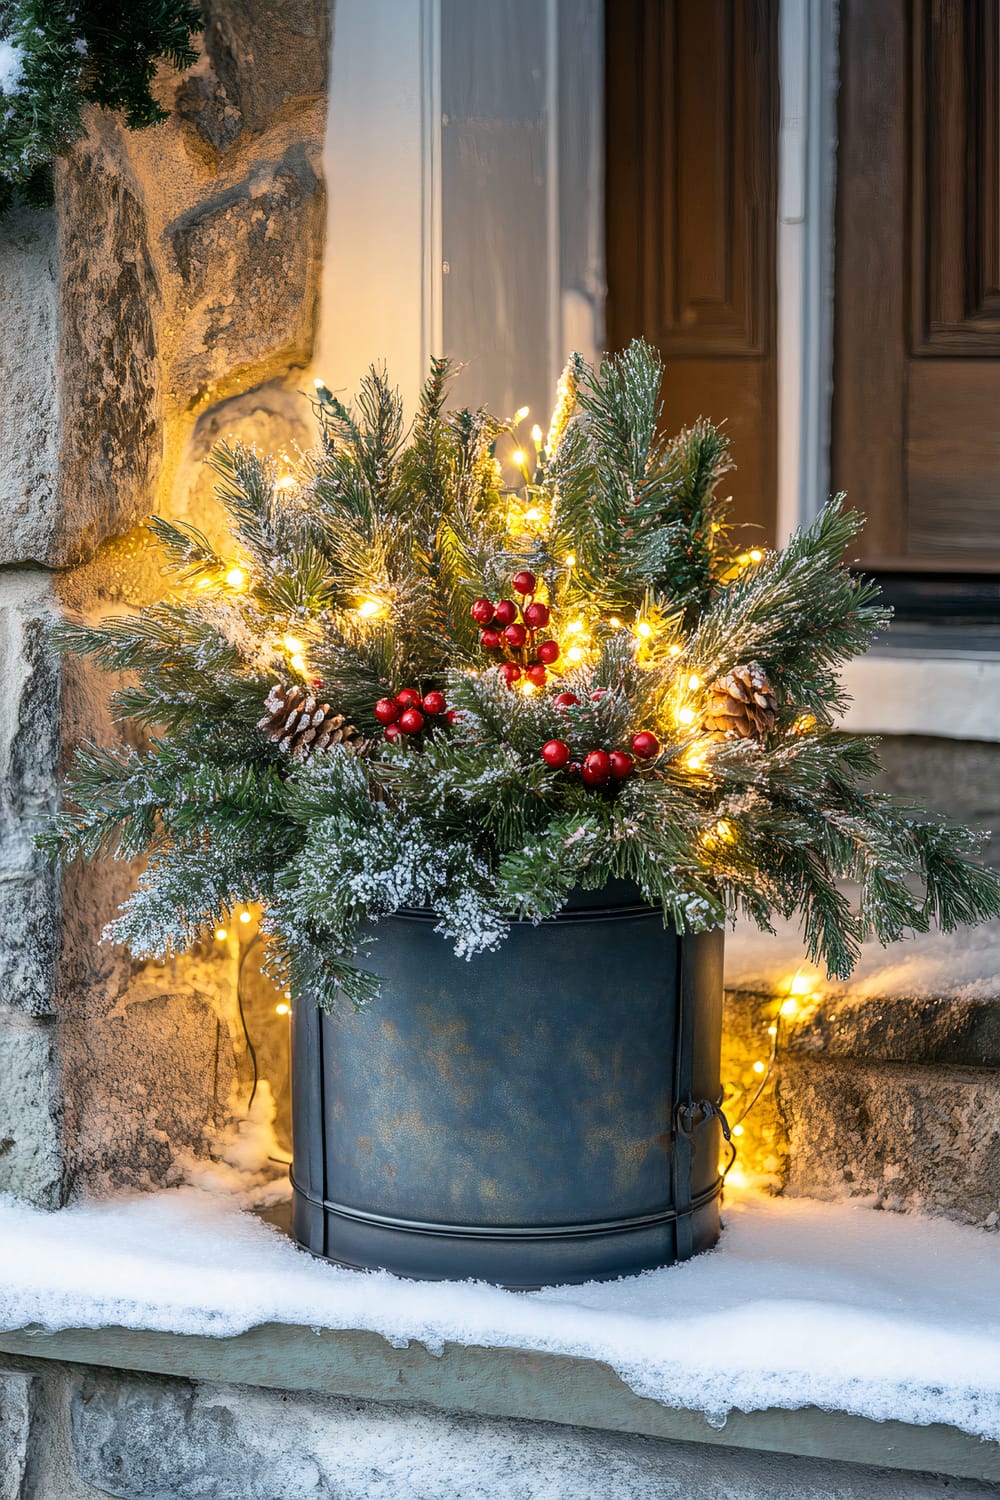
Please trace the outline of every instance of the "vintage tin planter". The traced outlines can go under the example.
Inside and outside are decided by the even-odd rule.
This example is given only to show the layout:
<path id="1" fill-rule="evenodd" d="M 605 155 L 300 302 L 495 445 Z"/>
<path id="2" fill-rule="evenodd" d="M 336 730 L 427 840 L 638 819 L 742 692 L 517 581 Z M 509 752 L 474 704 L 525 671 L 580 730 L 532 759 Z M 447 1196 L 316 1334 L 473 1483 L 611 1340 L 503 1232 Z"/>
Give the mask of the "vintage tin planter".
<path id="1" fill-rule="evenodd" d="M 293 1005 L 294 1227 L 303 1247 L 342 1264 L 425 1278 L 480 1278 L 515 1288 L 609 1278 L 675 1262 L 714 1245 L 719 1235 L 720 1073 L 723 932 L 681 938 L 623 882 L 599 892 L 577 892 L 561 916 L 536 926 L 518 923 L 499 952 L 465 961 L 455 958 L 426 911 L 405 912 L 379 923 L 370 963 L 383 979 L 380 998 L 362 1014 L 326 1017 L 304 996 Z"/>

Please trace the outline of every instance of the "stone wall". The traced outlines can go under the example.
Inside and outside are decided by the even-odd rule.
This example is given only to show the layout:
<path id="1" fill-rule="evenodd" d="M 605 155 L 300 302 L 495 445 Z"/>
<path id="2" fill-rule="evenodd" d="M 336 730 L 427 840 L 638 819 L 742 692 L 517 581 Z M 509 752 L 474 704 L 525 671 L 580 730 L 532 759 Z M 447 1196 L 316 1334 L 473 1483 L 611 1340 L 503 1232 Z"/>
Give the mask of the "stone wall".
<path id="1" fill-rule="evenodd" d="M 902 993 L 897 976 L 881 991 L 871 978 L 857 988 L 819 984 L 794 1018 L 779 1019 L 780 989 L 796 966 L 774 959 L 774 985 L 727 993 L 722 1075 L 731 1119 L 738 1119 L 760 1081 L 753 1064 L 768 1060 L 770 1026 L 779 1025 L 776 1063 L 738 1138 L 738 1174 L 786 1192 L 821 1198 L 861 1196 L 887 1210 L 932 1212 L 993 1230 L 1000 1226 L 1000 921 L 976 934 L 975 965 L 964 955 L 970 939 L 963 931 L 934 943 L 938 954 L 948 958 L 924 974 L 919 963 L 910 966 Z M 989 835 L 982 854 L 990 868 L 1000 868 L 1000 745 L 902 736 L 882 741 L 883 789 L 904 800 L 920 802 Z"/>
<path id="2" fill-rule="evenodd" d="M 716 1449 L 697 1444 L 539 1422 L 470 1416 L 345 1398 L 281 1392 L 21 1361 L 21 1369 L 0 1370 L 0 1500 L 152 1500 L 393 1500 L 529 1500 L 546 1496 L 566 1500 L 771 1500 L 782 1495 L 803 1500 L 971 1500 L 1000 1494 L 994 1483 L 738 1448 Z"/>
<path id="3" fill-rule="evenodd" d="M 54 805 L 58 772 L 82 737 L 109 743 L 120 734 L 105 710 L 108 680 L 73 660 L 57 661 L 46 628 L 60 612 L 88 619 L 142 605 L 163 587 L 142 523 L 151 512 L 184 517 L 218 537 L 221 522 L 203 460 L 217 438 L 233 434 L 275 448 L 312 441 L 309 406 L 302 392 L 314 340 L 325 212 L 321 167 L 330 15 L 328 0 L 210 0 L 200 62 L 181 76 L 162 70 L 156 86 L 170 119 L 146 132 L 126 133 L 112 117 L 93 111 L 85 138 L 58 167 L 55 211 L 14 215 L 0 229 L 0 597 L 0 1037 L 0 1185 L 49 1206 L 110 1184 L 138 1185 L 171 1179 L 179 1149 L 200 1149 L 245 1089 L 247 1061 L 234 1015 L 235 938 L 171 965 L 138 966 L 97 939 L 135 875 L 124 867 L 51 870 L 32 846 L 41 816 Z"/>

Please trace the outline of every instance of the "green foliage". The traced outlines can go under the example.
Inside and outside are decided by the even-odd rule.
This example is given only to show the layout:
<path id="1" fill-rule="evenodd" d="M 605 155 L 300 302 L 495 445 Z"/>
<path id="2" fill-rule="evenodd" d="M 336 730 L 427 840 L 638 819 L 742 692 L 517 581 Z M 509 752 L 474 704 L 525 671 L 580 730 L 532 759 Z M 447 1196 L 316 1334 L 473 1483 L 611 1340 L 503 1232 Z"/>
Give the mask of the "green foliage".
<path id="1" fill-rule="evenodd" d="M 320 446 L 291 474 L 246 448 L 222 446 L 213 456 L 234 550 L 224 557 L 192 526 L 152 521 L 174 587 L 164 601 L 134 616 L 60 629 L 62 645 L 128 677 L 111 696 L 116 713 L 158 733 L 142 751 L 83 748 L 46 845 L 68 857 L 150 857 L 145 876 L 109 933 L 142 954 L 185 945 L 239 901 L 262 903 L 275 971 L 325 1004 L 367 1002 L 377 986 L 364 957 L 379 918 L 407 906 L 432 908 L 442 935 L 465 957 L 498 947 L 513 920 L 539 921 L 558 912 L 574 887 L 628 879 L 682 931 L 702 931 L 744 913 L 761 925 L 798 913 L 810 955 L 846 977 L 868 935 L 888 943 L 908 932 L 978 921 L 1000 911 L 1000 885 L 976 862 L 974 837 L 871 790 L 877 762 L 872 743 L 834 732 L 842 700 L 837 673 L 886 621 L 872 587 L 842 563 L 859 521 L 836 499 L 781 551 L 738 553 L 717 488 L 730 463 L 725 438 L 704 422 L 671 439 L 660 432 L 660 364 L 641 341 L 596 371 L 571 361 L 551 428 L 523 482 L 508 485 L 496 457 L 498 437 L 515 429 L 479 412 L 445 410 L 450 364 L 435 360 L 410 434 L 384 371 L 372 369 L 353 408 L 319 390 Z M 530 695 L 507 685 L 469 612 L 474 599 L 510 596 L 512 575 L 527 565 L 537 574 L 561 656 L 548 681 Z M 270 685 L 304 681 L 370 738 L 363 754 L 337 747 L 293 763 L 257 727 Z M 750 663 L 769 677 L 779 703 L 774 727 L 757 738 L 713 738 L 702 729 L 707 684 Z M 376 700 L 407 688 L 444 691 L 454 717 L 432 718 L 416 741 L 387 742 L 373 712 Z M 592 749 L 627 750 L 638 730 L 655 732 L 661 749 L 622 781 L 591 788 L 572 770 Z M 567 744 L 571 768 L 550 769 L 539 750 L 551 738 Z M 841 885 L 848 880 L 860 893 L 852 908 Z"/>
<path id="2" fill-rule="evenodd" d="M 150 89 L 159 62 L 183 69 L 197 61 L 191 38 L 202 26 L 200 8 L 187 0 L 132 0 L 128 5 L 104 0 L 0 0 L 0 213 L 10 207 L 16 197 L 33 206 L 42 206 L 52 199 L 52 158 L 66 150 L 83 132 L 82 109 L 89 103 L 122 113 L 129 128 L 142 128 L 167 118 Z"/>

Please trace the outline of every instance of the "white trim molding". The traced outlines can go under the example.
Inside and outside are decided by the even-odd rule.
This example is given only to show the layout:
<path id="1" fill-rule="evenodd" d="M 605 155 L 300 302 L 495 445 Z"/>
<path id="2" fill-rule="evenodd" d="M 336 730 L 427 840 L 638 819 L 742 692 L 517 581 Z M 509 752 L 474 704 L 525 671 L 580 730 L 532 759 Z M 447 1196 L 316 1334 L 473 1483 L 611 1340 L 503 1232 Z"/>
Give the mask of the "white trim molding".
<path id="1" fill-rule="evenodd" d="M 1000 742 L 1000 652 L 978 651 L 892 650 L 881 653 L 877 649 L 847 665 L 842 681 L 854 701 L 838 727 L 853 733 L 929 736 L 948 739 Z"/>
<path id="2" fill-rule="evenodd" d="M 782 543 L 795 528 L 815 517 L 828 496 L 833 340 L 833 266 L 836 163 L 836 105 L 838 66 L 838 0 L 781 0 L 779 19 L 779 66 L 781 109 L 778 156 L 777 312 L 778 370 L 778 541 Z"/>
<path id="3" fill-rule="evenodd" d="M 371 361 L 384 361 L 412 416 L 431 355 L 447 353 L 466 366 L 456 386 L 456 399 L 508 413 L 527 402 L 544 423 L 556 380 L 571 348 L 591 357 L 601 349 L 604 305 L 603 163 L 603 0 L 337 0 L 334 17 L 325 167 L 328 198 L 327 230 L 315 374 L 337 392 L 352 394 Z"/>
<path id="4" fill-rule="evenodd" d="M 324 166 L 327 192 L 327 228 L 315 371 L 335 392 L 353 394 L 370 363 L 384 361 L 409 413 L 413 414 L 430 355 L 441 351 L 440 0 L 337 0 L 334 10 L 330 90 Z"/>

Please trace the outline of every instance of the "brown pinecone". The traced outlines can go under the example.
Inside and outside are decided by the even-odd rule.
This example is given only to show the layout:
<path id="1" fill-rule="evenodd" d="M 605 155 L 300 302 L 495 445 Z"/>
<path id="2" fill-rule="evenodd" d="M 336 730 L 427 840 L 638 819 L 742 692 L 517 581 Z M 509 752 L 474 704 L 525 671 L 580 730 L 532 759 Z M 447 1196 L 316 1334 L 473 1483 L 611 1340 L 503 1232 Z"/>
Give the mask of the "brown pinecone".
<path id="1" fill-rule="evenodd" d="M 344 716 L 332 712 L 329 704 L 320 701 L 306 689 L 296 684 L 284 689 L 280 684 L 274 684 L 265 701 L 265 714 L 257 726 L 293 760 L 301 761 L 314 751 L 338 744 L 343 744 L 359 752 L 365 748 L 365 741 L 357 729 L 347 723 Z"/>
<path id="2" fill-rule="evenodd" d="M 708 687 L 708 701 L 702 722 L 702 729 L 714 738 L 762 739 L 775 727 L 777 702 L 774 690 L 761 666 L 757 663 L 737 666 Z"/>

